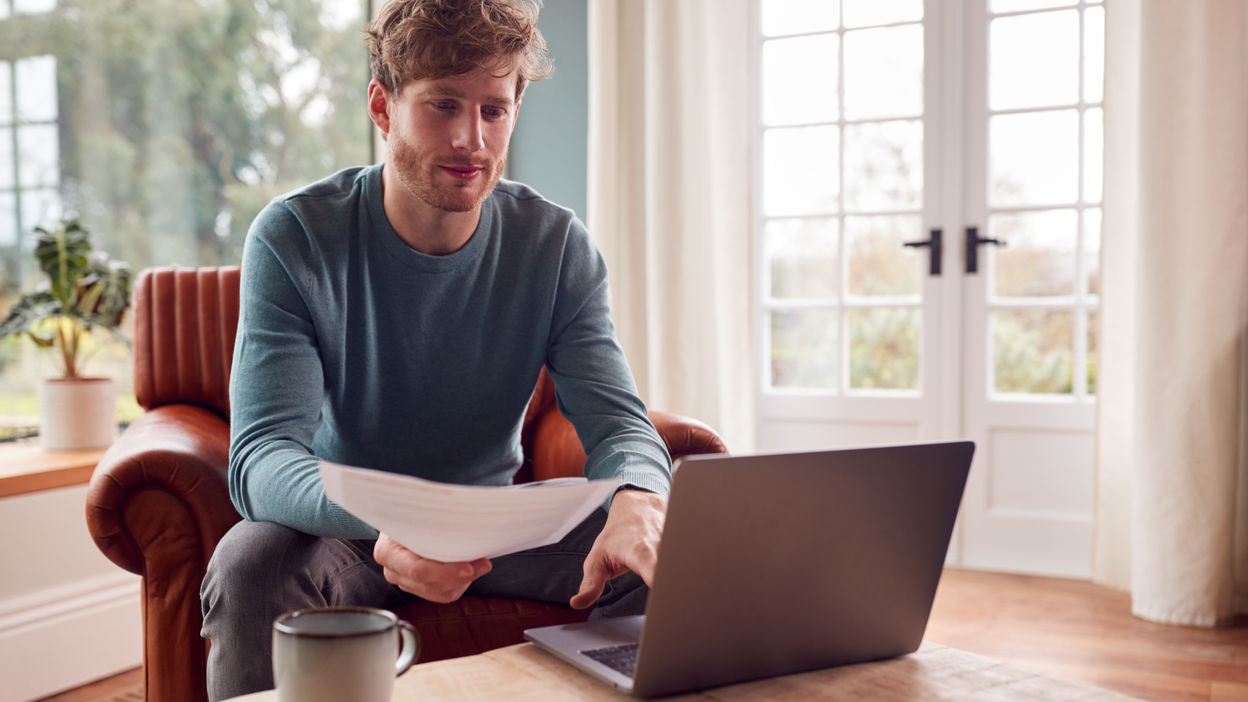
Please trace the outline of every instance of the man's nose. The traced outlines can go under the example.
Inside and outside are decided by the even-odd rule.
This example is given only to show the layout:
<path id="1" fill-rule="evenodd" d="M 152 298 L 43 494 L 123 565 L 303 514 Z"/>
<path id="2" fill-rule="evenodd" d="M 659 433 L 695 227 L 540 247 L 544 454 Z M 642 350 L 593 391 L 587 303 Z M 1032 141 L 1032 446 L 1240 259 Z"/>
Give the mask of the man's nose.
<path id="1" fill-rule="evenodd" d="M 452 145 L 456 150 L 464 150 L 470 152 L 480 151 L 484 146 L 482 130 L 482 119 L 480 115 L 475 113 L 470 113 L 462 116 L 456 123 L 454 129 Z"/>

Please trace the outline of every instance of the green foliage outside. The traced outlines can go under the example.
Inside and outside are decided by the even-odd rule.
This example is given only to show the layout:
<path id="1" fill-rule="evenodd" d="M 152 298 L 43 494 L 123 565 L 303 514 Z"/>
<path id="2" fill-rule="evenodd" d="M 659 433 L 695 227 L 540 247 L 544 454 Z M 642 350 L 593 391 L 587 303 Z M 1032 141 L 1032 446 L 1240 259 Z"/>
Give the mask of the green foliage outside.
<path id="1" fill-rule="evenodd" d="M 369 69 L 363 38 L 367 2 L 347 0 L 62 0 L 52 12 L 0 20 L 0 61 L 52 53 L 57 59 L 62 208 L 79 213 L 85 227 L 96 233 L 98 245 L 136 268 L 164 264 L 207 265 L 239 262 L 244 235 L 255 214 L 274 196 L 344 167 L 369 162 L 370 127 L 363 104 Z M 9 293 L 21 287 L 10 260 L 0 290 Z M 335 24 L 321 21 L 334 15 L 348 18 Z"/>

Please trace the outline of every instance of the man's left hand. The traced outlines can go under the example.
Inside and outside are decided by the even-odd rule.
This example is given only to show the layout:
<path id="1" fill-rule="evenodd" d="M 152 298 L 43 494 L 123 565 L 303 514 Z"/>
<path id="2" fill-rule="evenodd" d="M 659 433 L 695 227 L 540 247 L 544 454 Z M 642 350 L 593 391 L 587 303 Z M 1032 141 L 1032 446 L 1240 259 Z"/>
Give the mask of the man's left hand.
<path id="1" fill-rule="evenodd" d="M 608 581 L 629 571 L 636 573 L 649 587 L 653 578 L 666 509 L 666 500 L 657 494 L 642 490 L 622 489 L 614 496 L 607 520 L 584 562 L 584 577 L 579 591 L 570 601 L 571 608 L 584 609 L 596 603 Z"/>

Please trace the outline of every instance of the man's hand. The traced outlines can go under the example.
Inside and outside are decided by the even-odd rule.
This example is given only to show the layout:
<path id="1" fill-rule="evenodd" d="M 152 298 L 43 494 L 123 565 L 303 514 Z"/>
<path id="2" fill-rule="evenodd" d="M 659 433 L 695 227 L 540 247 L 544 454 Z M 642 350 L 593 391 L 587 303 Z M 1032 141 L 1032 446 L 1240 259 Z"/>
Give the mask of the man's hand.
<path id="1" fill-rule="evenodd" d="M 649 587 L 653 578 L 666 509 L 666 499 L 656 494 L 639 490 L 623 489 L 614 496 L 607 520 L 584 563 L 584 577 L 579 591 L 569 602 L 574 609 L 584 609 L 593 605 L 600 597 L 608 581 L 629 571 L 636 572 Z"/>
<path id="2" fill-rule="evenodd" d="M 385 579 L 405 591 L 432 602 L 445 603 L 456 601 L 474 581 L 492 570 L 491 562 L 484 558 L 468 562 L 447 563 L 424 558 L 416 554 L 384 534 L 380 534 L 374 549 L 374 558 L 378 564 L 382 565 Z"/>

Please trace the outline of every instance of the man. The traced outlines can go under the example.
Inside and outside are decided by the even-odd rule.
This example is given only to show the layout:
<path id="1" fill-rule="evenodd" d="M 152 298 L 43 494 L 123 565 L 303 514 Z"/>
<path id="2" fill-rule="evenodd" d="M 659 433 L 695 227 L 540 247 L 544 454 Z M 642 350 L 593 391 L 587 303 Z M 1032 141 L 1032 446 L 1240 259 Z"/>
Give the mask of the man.
<path id="1" fill-rule="evenodd" d="M 367 31 L 373 78 L 368 87 L 368 113 L 387 140 L 385 165 L 350 169 L 271 202 L 253 224 L 244 249 L 241 314 L 231 385 L 230 495 L 243 517 L 216 549 L 201 591 L 205 635 L 211 642 L 207 674 L 210 698 L 220 699 L 271 687 L 270 623 L 281 612 L 313 605 L 358 604 L 392 607 L 414 596 L 445 603 L 464 595 L 522 597 L 595 608 L 593 617 L 641 613 L 655 562 L 670 479 L 670 457 L 647 417 L 609 319 L 605 266 L 578 219 L 521 184 L 499 180 L 526 84 L 549 74 L 534 7 L 512 0 L 397 0 L 383 9 Z M 625 487 L 558 545 L 486 561 L 440 563 L 411 552 L 327 500 L 319 480 L 316 461 L 324 459 L 459 483 L 508 484 L 522 460 L 519 438 L 524 410 L 543 364 L 554 380 L 561 410 L 574 424 L 588 455 L 588 477 L 620 477 Z"/>

